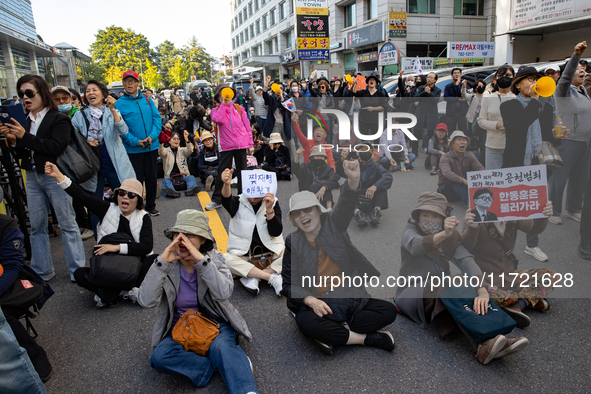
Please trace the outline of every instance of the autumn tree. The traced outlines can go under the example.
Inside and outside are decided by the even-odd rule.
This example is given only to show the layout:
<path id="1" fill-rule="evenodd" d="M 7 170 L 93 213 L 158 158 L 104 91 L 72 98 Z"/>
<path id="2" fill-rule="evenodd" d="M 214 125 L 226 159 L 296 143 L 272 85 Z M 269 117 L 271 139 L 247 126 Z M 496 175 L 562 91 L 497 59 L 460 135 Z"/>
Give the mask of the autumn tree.
<path id="1" fill-rule="evenodd" d="M 178 56 L 174 61 L 173 66 L 169 70 L 169 74 L 172 84 L 172 86 L 177 87 L 181 87 L 184 82 L 188 82 L 191 70 L 189 66 Z"/>
<path id="2" fill-rule="evenodd" d="M 160 85 L 162 78 L 158 71 L 158 70 L 154 63 L 153 64 L 148 58 L 143 69 L 143 79 L 146 86 L 152 89 L 157 89 Z"/>
<path id="3" fill-rule="evenodd" d="M 211 77 L 211 70 L 213 59 L 211 55 L 206 52 L 204 47 L 199 43 L 195 36 L 192 36 L 186 45 L 181 50 L 181 54 L 184 60 L 190 69 L 190 75 L 195 75 L 197 79 L 204 79 L 209 80 Z"/>
<path id="4" fill-rule="evenodd" d="M 175 47 L 174 43 L 166 39 L 164 42 L 155 47 L 154 54 L 155 65 L 160 72 L 160 74 L 165 85 L 168 86 L 172 85 L 173 83 L 170 76 L 170 69 L 173 67 L 175 59 L 180 55 L 180 50 Z"/>

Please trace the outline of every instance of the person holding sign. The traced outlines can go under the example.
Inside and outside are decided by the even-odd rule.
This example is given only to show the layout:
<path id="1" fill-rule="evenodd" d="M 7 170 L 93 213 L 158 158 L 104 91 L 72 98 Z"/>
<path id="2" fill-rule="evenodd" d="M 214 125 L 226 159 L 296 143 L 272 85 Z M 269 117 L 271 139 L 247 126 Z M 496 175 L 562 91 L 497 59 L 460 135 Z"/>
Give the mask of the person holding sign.
<path id="1" fill-rule="evenodd" d="M 257 198 L 248 198 L 244 196 L 232 196 L 231 185 L 233 169 L 225 169 L 221 175 L 223 186 L 221 191 L 222 199 L 222 204 L 231 217 L 229 226 L 228 251 L 224 256 L 227 265 L 233 275 L 240 276 L 240 281 L 247 290 L 256 296 L 259 292 L 259 280 L 266 280 L 274 289 L 277 295 L 281 297 L 282 281 L 282 261 L 285 245 L 282 235 L 283 228 L 281 218 L 281 209 L 275 196 L 271 192 Z M 261 173 L 265 172 L 255 171 Z"/>
<path id="2" fill-rule="evenodd" d="M 547 269 L 536 269 L 518 270 L 518 260 L 512 252 L 515 248 L 518 230 L 527 234 L 540 234 L 545 230 L 549 218 L 543 218 L 505 222 L 483 223 L 477 223 L 477 216 L 473 211 L 467 210 L 462 231 L 462 244 L 474 255 L 474 259 L 482 271 L 485 279 L 488 284 L 487 289 L 490 296 L 497 305 L 505 310 L 517 323 L 518 328 L 530 326 L 531 320 L 523 311 L 527 306 L 541 312 L 548 310 L 549 306 L 546 295 L 552 291 L 554 285 L 562 276 L 553 270 Z M 552 215 L 552 204 L 549 200 L 543 210 L 544 215 L 548 217 Z"/>

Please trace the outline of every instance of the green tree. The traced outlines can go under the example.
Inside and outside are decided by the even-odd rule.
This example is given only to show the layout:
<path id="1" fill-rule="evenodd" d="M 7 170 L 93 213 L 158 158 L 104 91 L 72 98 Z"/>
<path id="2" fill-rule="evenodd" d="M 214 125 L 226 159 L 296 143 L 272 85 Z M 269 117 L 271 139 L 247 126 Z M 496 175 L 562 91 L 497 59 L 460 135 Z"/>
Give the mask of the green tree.
<path id="1" fill-rule="evenodd" d="M 105 73 L 105 69 L 95 62 L 90 62 L 85 68 L 85 73 L 87 77 L 87 80 L 93 79 L 98 81 L 104 84 L 106 84 L 106 79 L 104 75 Z"/>
<path id="2" fill-rule="evenodd" d="M 170 77 L 170 69 L 173 67 L 175 59 L 180 55 L 180 50 L 175 47 L 174 43 L 166 40 L 164 42 L 155 47 L 154 55 L 155 65 L 160 72 L 163 81 L 166 86 L 170 86 L 173 82 Z"/>
<path id="3" fill-rule="evenodd" d="M 195 36 L 192 36 L 186 45 L 181 49 L 181 53 L 185 61 L 190 68 L 190 75 L 195 75 L 199 79 L 211 80 L 211 70 L 213 59 L 211 55 L 206 52 L 204 47 L 199 43 Z"/>
<path id="4" fill-rule="evenodd" d="M 186 65 L 180 57 L 177 57 L 174 61 L 174 65 L 170 68 L 169 73 L 172 84 L 172 86 L 177 87 L 182 87 L 183 83 L 188 81 L 190 74 L 190 66 Z"/>
<path id="5" fill-rule="evenodd" d="M 162 78 L 158 71 L 157 67 L 147 58 L 143 72 L 143 78 L 145 85 L 152 89 L 157 89 L 159 86 Z"/>
<path id="6" fill-rule="evenodd" d="M 108 85 L 114 82 L 115 81 L 120 81 L 123 73 L 125 70 L 117 66 L 112 66 L 108 68 L 104 72 L 103 76 L 106 83 Z"/>
<path id="7" fill-rule="evenodd" d="M 104 69 L 104 77 L 107 82 L 111 82 L 121 79 L 121 75 L 114 80 L 113 70 L 126 70 L 131 69 L 139 73 L 139 62 L 152 57 L 152 53 L 149 42 L 143 34 L 139 34 L 130 29 L 125 29 L 112 25 L 103 30 L 99 30 L 95 36 L 95 41 L 90 47 L 90 53 L 94 62 Z"/>

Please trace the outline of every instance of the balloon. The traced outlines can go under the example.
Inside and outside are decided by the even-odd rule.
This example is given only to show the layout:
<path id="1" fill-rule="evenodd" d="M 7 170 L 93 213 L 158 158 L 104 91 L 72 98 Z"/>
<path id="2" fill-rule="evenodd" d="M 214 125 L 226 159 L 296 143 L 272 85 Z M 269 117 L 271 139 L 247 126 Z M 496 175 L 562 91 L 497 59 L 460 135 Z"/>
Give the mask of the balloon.
<path id="1" fill-rule="evenodd" d="M 352 83 L 352 78 L 350 74 L 347 74 L 345 78 L 348 83 Z"/>
<path id="2" fill-rule="evenodd" d="M 221 92 L 222 97 L 227 100 L 230 100 L 234 98 L 234 92 L 231 88 L 225 87 L 227 88 L 223 88 Z"/>
<path id="3" fill-rule="evenodd" d="M 275 83 L 274 82 L 271 86 L 271 89 L 274 93 L 279 94 L 281 89 L 280 88 L 279 84 Z"/>

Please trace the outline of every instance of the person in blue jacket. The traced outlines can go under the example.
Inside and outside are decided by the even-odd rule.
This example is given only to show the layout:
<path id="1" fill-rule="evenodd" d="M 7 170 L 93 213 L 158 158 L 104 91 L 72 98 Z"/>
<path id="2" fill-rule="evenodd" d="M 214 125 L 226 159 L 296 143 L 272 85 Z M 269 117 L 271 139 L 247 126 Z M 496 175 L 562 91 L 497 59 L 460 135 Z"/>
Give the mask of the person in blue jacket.
<path id="1" fill-rule="evenodd" d="M 127 138 L 123 140 L 137 179 L 140 183 L 145 182 L 146 196 L 146 203 L 145 210 L 152 216 L 160 215 L 156 208 L 155 201 L 157 190 L 157 161 L 159 144 L 158 137 L 161 131 L 162 123 L 160 115 L 155 105 L 138 90 L 139 78 L 136 72 L 129 70 L 123 73 L 122 79 L 125 91 L 119 100 L 115 102 L 115 107 L 120 113 L 128 127 L 129 131 Z"/>

